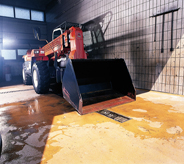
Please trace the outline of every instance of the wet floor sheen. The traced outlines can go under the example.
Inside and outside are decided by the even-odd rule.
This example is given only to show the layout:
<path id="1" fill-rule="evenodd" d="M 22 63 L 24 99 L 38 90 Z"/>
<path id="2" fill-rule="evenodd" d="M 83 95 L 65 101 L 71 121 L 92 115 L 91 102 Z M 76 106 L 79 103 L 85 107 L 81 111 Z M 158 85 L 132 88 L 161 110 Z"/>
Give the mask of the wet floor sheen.
<path id="1" fill-rule="evenodd" d="M 131 118 L 131 120 L 121 123 L 101 115 L 96 112 L 80 116 L 61 96 L 53 94 L 42 95 L 26 101 L 7 104 L 0 106 L 0 130 L 3 140 L 3 151 L 1 159 L 2 163 L 50 163 L 68 163 L 72 164 L 83 163 L 87 164 L 100 163 L 126 163 L 183 163 L 184 159 L 184 126 L 183 122 L 184 114 L 184 97 L 154 92 L 148 92 L 137 95 L 137 101 L 107 109 Z"/>
<path id="2" fill-rule="evenodd" d="M 74 110 L 64 99 L 59 96 L 50 94 L 51 95 L 40 96 L 34 99 L 28 101 L 8 104 L 0 106 L 0 127 L 1 127 L 0 131 L 3 138 L 3 154 L 1 160 L 6 163 L 10 162 L 11 163 L 15 162 L 20 161 L 20 163 L 26 161 L 26 163 L 30 161 L 36 161 L 37 164 L 41 159 L 47 138 L 49 132 L 52 125 L 52 121 L 54 116 L 64 114 L 62 113 L 70 112 Z"/>

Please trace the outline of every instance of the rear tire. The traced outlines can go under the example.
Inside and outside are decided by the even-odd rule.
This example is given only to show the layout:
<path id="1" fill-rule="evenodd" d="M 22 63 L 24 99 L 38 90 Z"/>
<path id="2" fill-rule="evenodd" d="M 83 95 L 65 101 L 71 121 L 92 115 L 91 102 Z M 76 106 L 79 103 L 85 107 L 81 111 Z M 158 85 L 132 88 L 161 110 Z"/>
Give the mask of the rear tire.
<path id="1" fill-rule="evenodd" d="M 32 69 L 32 81 L 34 88 L 35 92 L 39 94 L 43 94 L 48 92 L 49 90 L 50 81 L 50 77 L 49 68 L 47 67 L 47 63 L 42 61 L 40 62 L 34 63 Z"/>
<path id="2" fill-rule="evenodd" d="M 23 83 L 26 85 L 31 85 L 32 83 L 32 78 L 27 72 L 26 74 L 24 67 L 22 70 Z"/>

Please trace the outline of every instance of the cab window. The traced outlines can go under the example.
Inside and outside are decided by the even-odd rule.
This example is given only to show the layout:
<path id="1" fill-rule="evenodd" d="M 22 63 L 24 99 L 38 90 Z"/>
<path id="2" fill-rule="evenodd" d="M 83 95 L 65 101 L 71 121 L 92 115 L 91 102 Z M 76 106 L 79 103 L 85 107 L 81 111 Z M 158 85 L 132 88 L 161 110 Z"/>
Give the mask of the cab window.
<path id="1" fill-rule="evenodd" d="M 54 40 L 56 38 L 61 35 L 61 30 L 59 28 L 58 30 L 54 30 L 52 39 Z"/>

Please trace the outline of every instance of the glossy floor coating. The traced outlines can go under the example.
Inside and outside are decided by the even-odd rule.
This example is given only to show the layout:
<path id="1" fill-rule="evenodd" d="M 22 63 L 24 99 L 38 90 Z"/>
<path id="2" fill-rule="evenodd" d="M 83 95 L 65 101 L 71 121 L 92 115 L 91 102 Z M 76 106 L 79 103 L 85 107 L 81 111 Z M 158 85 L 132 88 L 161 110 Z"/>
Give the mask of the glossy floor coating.
<path id="1" fill-rule="evenodd" d="M 169 94 L 147 91 L 137 90 L 137 101 L 111 108 L 109 110 L 131 118 L 128 122 L 121 123 L 101 115 L 96 112 L 80 116 L 60 95 L 51 92 L 45 95 L 37 95 L 31 86 L 18 85 L 13 87 L 4 87 L 0 88 L 0 130 L 3 140 L 3 150 L 0 163 L 23 163 L 28 164 L 41 163 L 43 164 L 48 163 L 52 164 L 63 163 L 76 164 L 80 163 L 89 164 L 104 164 L 136 163 L 140 164 L 163 163 L 171 164 L 178 163 L 183 163 L 184 159 L 184 96 L 180 96 Z"/>

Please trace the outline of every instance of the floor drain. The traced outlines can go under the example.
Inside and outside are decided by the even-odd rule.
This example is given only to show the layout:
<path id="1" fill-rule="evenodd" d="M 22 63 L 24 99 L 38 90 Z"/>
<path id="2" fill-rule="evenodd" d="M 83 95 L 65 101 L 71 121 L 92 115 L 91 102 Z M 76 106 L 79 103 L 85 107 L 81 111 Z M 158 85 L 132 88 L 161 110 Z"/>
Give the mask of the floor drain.
<path id="1" fill-rule="evenodd" d="M 108 110 L 106 109 L 102 109 L 104 110 L 98 111 L 96 112 L 98 113 L 112 119 L 121 123 L 125 122 L 131 119 L 132 118 L 129 118 L 127 117 L 116 113 Z"/>

